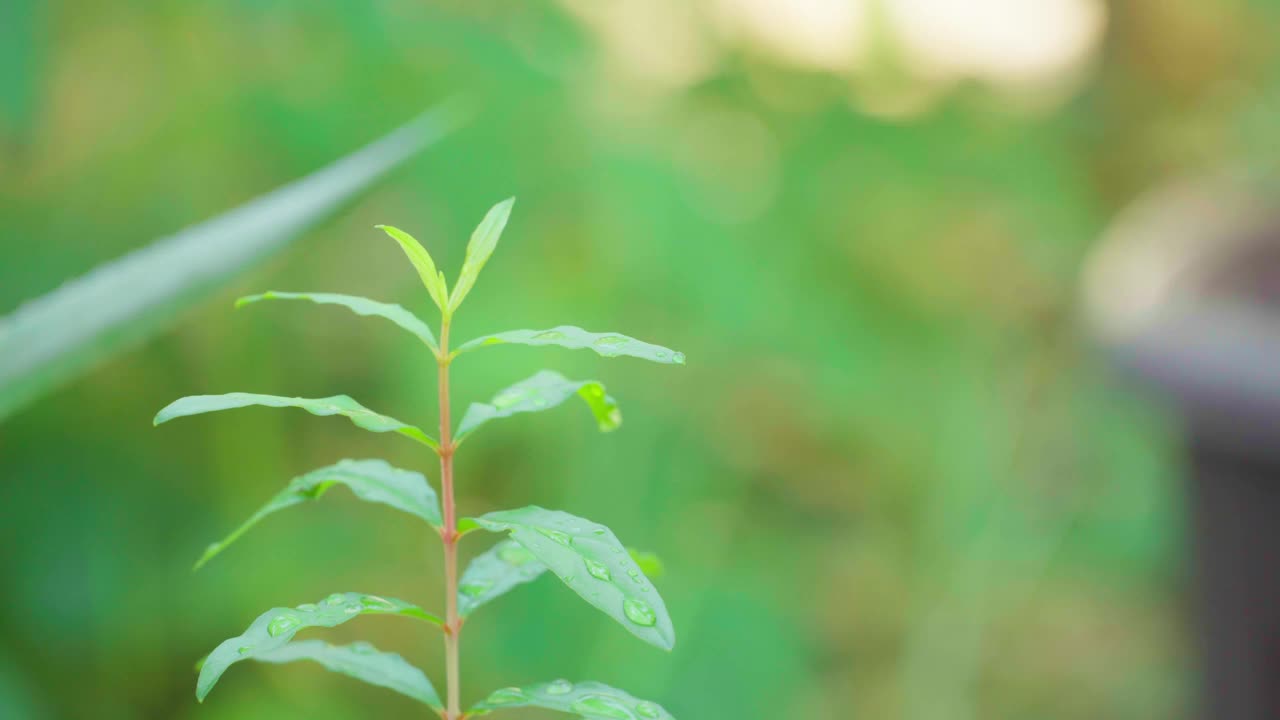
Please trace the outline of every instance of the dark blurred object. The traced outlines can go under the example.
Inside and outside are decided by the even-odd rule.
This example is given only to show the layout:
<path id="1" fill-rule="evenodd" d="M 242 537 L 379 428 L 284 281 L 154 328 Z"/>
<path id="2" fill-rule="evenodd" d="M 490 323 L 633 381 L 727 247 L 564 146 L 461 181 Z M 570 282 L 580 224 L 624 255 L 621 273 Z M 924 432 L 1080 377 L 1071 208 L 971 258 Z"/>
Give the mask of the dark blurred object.
<path id="1" fill-rule="evenodd" d="M 1098 253 L 1090 273 L 1088 292 L 1095 323 L 1118 360 L 1169 396 L 1185 418 L 1189 438 L 1190 474 L 1189 498 L 1196 568 L 1196 602 L 1204 655 L 1203 717 L 1219 720 L 1259 720 L 1280 717 L 1280 561 L 1280 216 L 1247 191 L 1225 184 L 1164 189 L 1141 202 L 1121 219 Z"/>

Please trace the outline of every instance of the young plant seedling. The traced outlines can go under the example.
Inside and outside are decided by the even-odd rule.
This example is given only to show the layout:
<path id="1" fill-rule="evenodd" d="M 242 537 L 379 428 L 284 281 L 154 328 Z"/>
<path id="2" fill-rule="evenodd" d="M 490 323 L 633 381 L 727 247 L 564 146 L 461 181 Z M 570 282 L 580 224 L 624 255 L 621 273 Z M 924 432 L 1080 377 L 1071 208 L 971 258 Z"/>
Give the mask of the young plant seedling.
<path id="1" fill-rule="evenodd" d="M 239 299 L 237 307 L 265 300 L 302 300 L 345 307 L 359 315 L 384 317 L 419 338 L 434 356 L 438 370 L 439 436 L 366 408 L 345 394 L 313 399 L 242 393 L 183 397 L 159 411 L 154 422 L 246 406 L 295 407 L 320 416 L 341 415 L 366 431 L 398 433 L 427 447 L 439 457 L 443 503 L 422 474 L 396 468 L 379 459 L 344 460 L 299 476 L 226 538 L 209 546 L 195 566 L 201 567 L 265 517 L 283 509 L 317 499 L 335 485 L 345 485 L 357 498 L 405 511 L 434 528 L 443 542 L 446 597 L 443 617 L 401 600 L 366 593 L 338 592 L 316 602 L 267 610 L 241 634 L 222 642 L 202 661 L 195 695 L 201 702 L 231 665 L 244 659 L 277 664 L 309 659 L 330 670 L 399 692 L 430 707 L 445 720 L 460 720 L 508 708 L 536 706 L 594 720 L 661 720 L 673 717 L 659 705 L 596 682 L 573 683 L 562 679 L 496 690 L 465 712 L 461 710 L 460 644 L 465 620 L 480 607 L 549 570 L 576 594 L 642 640 L 668 651 L 675 645 L 674 630 L 665 605 L 644 570 L 657 564 L 652 555 L 632 554 L 606 526 L 566 513 L 533 506 L 459 519 L 455 507 L 454 457 L 464 440 L 489 422 L 521 413 L 548 410 L 576 397 L 585 403 L 602 432 L 616 429 L 622 420 L 617 404 L 597 380 L 571 380 L 546 369 L 497 393 L 489 403 L 472 403 L 455 428 L 451 420 L 449 370 L 461 354 L 496 345 L 514 344 L 589 349 L 605 357 L 631 356 L 665 364 L 684 364 L 682 353 L 614 333 L 592 333 L 570 325 L 544 330 L 515 330 L 488 335 L 451 347 L 451 322 L 496 246 L 515 201 L 510 198 L 492 208 L 470 238 L 461 272 L 452 290 L 424 247 L 408 234 L 391 226 L 378 226 L 401 246 L 441 314 L 439 339 L 425 322 L 400 306 L 339 294 L 271 292 Z M 364 615 L 397 615 L 431 623 L 443 632 L 447 682 L 444 702 L 424 673 L 397 654 L 379 651 L 366 642 L 335 646 L 320 640 L 293 641 L 298 632 L 311 627 L 333 627 Z M 458 573 L 457 550 L 460 539 L 476 529 L 508 535 Z"/>

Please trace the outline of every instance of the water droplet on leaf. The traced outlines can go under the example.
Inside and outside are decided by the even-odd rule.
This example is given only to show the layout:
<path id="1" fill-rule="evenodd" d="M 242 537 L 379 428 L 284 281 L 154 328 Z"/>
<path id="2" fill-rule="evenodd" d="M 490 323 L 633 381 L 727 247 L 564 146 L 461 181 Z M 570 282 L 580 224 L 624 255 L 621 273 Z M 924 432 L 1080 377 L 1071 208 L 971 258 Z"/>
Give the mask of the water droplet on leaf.
<path id="1" fill-rule="evenodd" d="M 632 720 L 633 716 L 627 709 L 615 700 L 603 696 L 591 695 L 577 700 L 571 704 L 570 710 L 574 712 L 592 717 L 616 718 L 618 720 Z"/>
<path id="2" fill-rule="evenodd" d="M 558 679 L 551 682 L 546 689 L 546 693 L 552 695 L 563 695 L 573 691 L 573 684 L 567 680 L 563 679 Z"/>
<path id="3" fill-rule="evenodd" d="M 643 718 L 650 719 L 662 718 L 662 711 L 655 703 L 644 701 L 636 706 L 636 714 Z"/>
<path id="4" fill-rule="evenodd" d="M 623 609 L 626 616 L 630 621 L 638 625 L 647 627 L 655 625 L 656 621 L 656 615 L 654 611 L 648 604 L 641 600 L 633 598 L 629 598 L 624 603 Z"/>
<path id="5" fill-rule="evenodd" d="M 549 330 L 537 334 L 532 338 L 535 340 L 542 340 L 551 341 L 563 339 L 564 335 L 561 331 Z"/>
<path id="6" fill-rule="evenodd" d="M 535 530 L 544 536 L 558 543 L 567 547 L 572 545 L 572 538 L 566 533 L 553 529 L 541 527 L 536 527 Z"/>
<path id="7" fill-rule="evenodd" d="M 268 634 L 272 637 L 277 637 L 281 635 L 297 629 L 301 624 L 299 619 L 295 616 L 286 614 L 282 614 L 274 618 L 268 625 Z"/>
<path id="8" fill-rule="evenodd" d="M 459 591 L 463 594 L 472 597 L 477 597 L 484 594 L 493 585 L 489 582 L 473 582 L 464 584 L 459 587 Z"/>
<path id="9" fill-rule="evenodd" d="M 305 603 L 298 606 L 297 607 L 298 610 L 304 612 L 312 612 L 316 610 L 318 606 L 313 603 Z"/>
<path id="10" fill-rule="evenodd" d="M 524 702 L 528 699 L 519 688 L 510 687 L 497 690 L 492 693 L 486 698 L 485 702 L 492 705 L 507 705 Z"/>
<path id="11" fill-rule="evenodd" d="M 603 581 L 610 581 L 612 578 L 610 570 L 603 564 L 588 558 L 583 558 L 588 571 L 593 577 Z"/>
<path id="12" fill-rule="evenodd" d="M 373 610 L 393 610 L 395 606 L 389 601 L 376 595 L 366 595 L 361 598 L 361 603 L 365 608 Z"/>
<path id="13" fill-rule="evenodd" d="M 498 551 L 499 558 L 508 564 L 517 567 L 524 565 L 533 560 L 534 556 L 525 548 L 517 544 L 512 543 L 504 546 Z"/>

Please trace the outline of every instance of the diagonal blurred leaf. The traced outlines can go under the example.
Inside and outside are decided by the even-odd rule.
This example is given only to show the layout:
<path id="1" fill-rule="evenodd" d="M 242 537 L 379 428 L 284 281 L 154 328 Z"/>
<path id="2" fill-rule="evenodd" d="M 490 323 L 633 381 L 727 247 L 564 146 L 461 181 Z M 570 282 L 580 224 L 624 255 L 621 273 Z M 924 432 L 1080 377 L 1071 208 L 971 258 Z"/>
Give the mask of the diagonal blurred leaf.
<path id="1" fill-rule="evenodd" d="M 544 370 L 501 391 L 488 403 L 472 403 L 464 414 L 456 436 L 457 443 L 461 443 L 476 428 L 492 420 L 511 416 L 518 413 L 542 411 L 556 407 L 576 395 L 586 402 L 602 432 L 615 430 L 621 425 L 621 413 L 615 400 L 606 394 L 604 386 L 596 381 L 572 381 L 553 371 Z"/>
<path id="2" fill-rule="evenodd" d="M 395 432 L 415 440 L 434 449 L 438 449 L 438 442 L 419 428 L 370 410 L 345 394 L 321 398 L 286 397 L 251 393 L 235 392 L 218 395 L 186 396 L 175 401 L 159 411 L 153 422 L 157 425 L 179 418 L 193 415 L 252 406 L 281 407 L 297 407 L 318 416 L 344 416 L 357 426 L 372 432 Z"/>
<path id="3" fill-rule="evenodd" d="M 504 688 L 493 692 L 484 700 L 471 707 L 468 714 L 479 715 L 502 709 L 522 707 L 538 707 L 577 715 L 588 720 L 674 720 L 673 716 L 658 704 L 638 699 L 623 691 L 597 682 L 571 683 L 565 679 L 521 687 Z"/>
<path id="4" fill-rule="evenodd" d="M 237 308 L 264 300 L 305 300 L 320 304 L 331 304 L 345 307 L 362 316 L 375 316 L 382 317 L 415 335 L 434 351 L 438 350 L 436 338 L 427 324 L 415 315 L 399 305 L 378 302 L 362 297 L 330 293 L 304 293 L 269 291 L 264 293 L 240 298 L 235 302 Z"/>
<path id="5" fill-rule="evenodd" d="M 458 590 L 458 606 L 460 614 L 465 617 L 477 608 L 502 595 L 517 586 L 535 580 L 546 571 L 547 567 L 516 541 L 504 540 L 475 558 L 468 566 L 459 583 Z"/>
<path id="6" fill-rule="evenodd" d="M 368 643 L 358 642 L 338 647 L 317 639 L 287 644 L 276 650 L 258 654 L 254 659 L 262 662 L 285 663 L 303 660 L 313 660 L 331 671 L 347 675 L 370 684 L 387 688 L 437 709 L 442 708 L 442 703 L 435 688 L 423 672 L 406 661 L 398 654 L 379 651 Z"/>
<path id="7" fill-rule="evenodd" d="M 492 532 L 509 532 L 512 539 L 524 547 L 584 600 L 611 617 L 634 635 L 668 652 L 674 647 L 675 633 L 663 600 L 611 530 L 588 520 L 560 511 L 547 510 L 537 506 L 528 506 L 520 509 L 492 512 L 473 519 L 479 526 Z"/>
<path id="8" fill-rule="evenodd" d="M 275 496 L 223 540 L 209 545 L 194 567 L 200 568 L 263 519 L 276 512 L 298 504 L 319 499 L 334 484 L 346 485 L 360 500 L 381 503 L 420 517 L 438 529 L 442 524 L 440 506 L 436 493 L 424 476 L 419 473 L 398 469 L 379 459 L 361 460 L 345 459 L 334 465 L 315 470 L 293 479 L 286 488 Z"/>
<path id="9" fill-rule="evenodd" d="M 0 320 L 0 418 L 86 370 L 118 350 L 162 330 L 177 313 L 199 301 L 258 260 L 281 247 L 414 154 L 458 128 L 467 119 L 456 103 L 446 102 L 381 139 L 301 179 L 277 189 L 235 209 L 103 265 L 49 293 L 27 303 Z"/>
<path id="10" fill-rule="evenodd" d="M 456 355 L 486 346 L 506 344 L 518 344 L 534 346 L 554 345 L 571 349 L 589 349 L 605 357 L 629 356 L 669 364 L 685 364 L 685 357 L 683 353 L 616 333 L 594 333 L 575 326 L 560 326 L 545 330 L 532 330 L 526 329 L 509 331 L 483 336 L 464 343 L 452 354 Z"/>
<path id="11" fill-rule="evenodd" d="M 440 619 L 416 606 L 397 599 L 349 592 L 332 594 L 319 603 L 309 603 L 293 608 L 274 608 L 260 615 L 243 634 L 221 642 L 202 663 L 197 683 L 197 697 L 201 703 L 229 666 L 242 660 L 255 659 L 260 655 L 271 653 L 286 645 L 300 630 L 311 627 L 334 627 L 362 615 L 374 614 L 397 615 L 419 619 L 438 625 L 443 624 Z"/>

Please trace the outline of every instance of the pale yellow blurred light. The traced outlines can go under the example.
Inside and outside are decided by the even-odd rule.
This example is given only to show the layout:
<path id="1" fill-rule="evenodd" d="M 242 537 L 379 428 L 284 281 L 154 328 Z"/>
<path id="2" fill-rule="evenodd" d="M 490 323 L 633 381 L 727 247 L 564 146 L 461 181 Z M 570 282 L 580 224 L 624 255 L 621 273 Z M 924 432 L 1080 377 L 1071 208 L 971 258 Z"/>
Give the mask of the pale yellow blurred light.
<path id="1" fill-rule="evenodd" d="M 786 61 L 799 66 L 822 70 L 843 71 L 855 66 L 864 55 L 868 45 L 867 18 L 867 0 L 711 0 L 722 27 L 730 34 L 756 45 Z"/>
<path id="2" fill-rule="evenodd" d="M 1099 41 L 1105 22 L 1105 12 L 1099 0 L 881 0 L 893 32 L 914 69 L 921 74 L 944 77 L 972 77 L 1010 85 L 1032 85 L 1056 79 L 1079 67 Z"/>
<path id="3" fill-rule="evenodd" d="M 630 78 L 661 87 L 675 89 L 693 84 L 711 72 L 718 57 L 696 8 L 685 0 L 560 0 L 563 6 L 578 17 L 598 35 L 605 51 L 609 70 Z"/>

